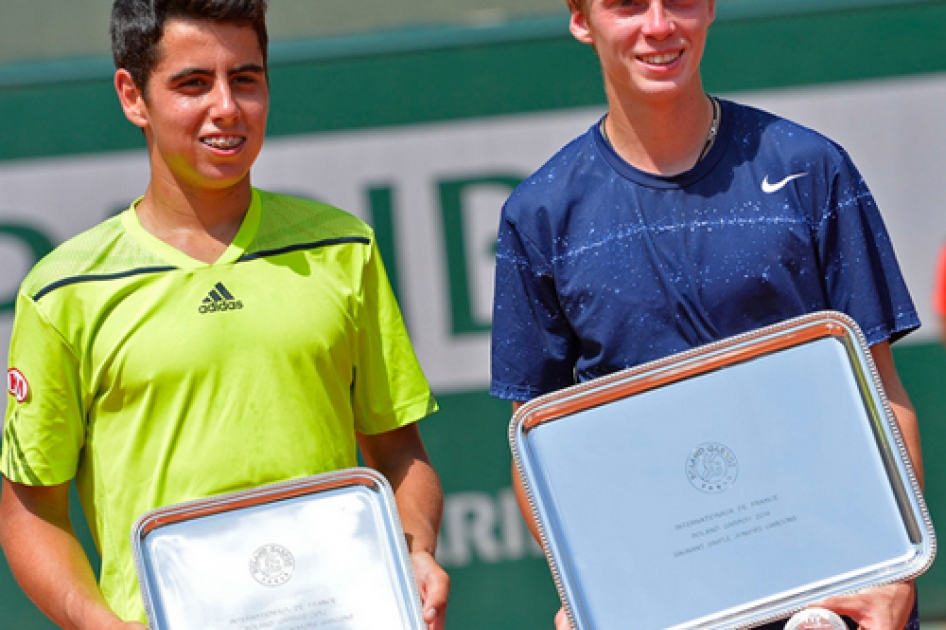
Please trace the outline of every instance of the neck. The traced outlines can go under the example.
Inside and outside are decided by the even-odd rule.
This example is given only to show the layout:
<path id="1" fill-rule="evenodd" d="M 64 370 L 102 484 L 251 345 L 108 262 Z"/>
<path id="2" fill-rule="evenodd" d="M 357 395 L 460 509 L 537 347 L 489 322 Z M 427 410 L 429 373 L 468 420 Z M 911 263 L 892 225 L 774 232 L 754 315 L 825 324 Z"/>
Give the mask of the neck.
<path id="1" fill-rule="evenodd" d="M 691 169 L 700 158 L 707 147 L 707 140 L 714 120 L 714 108 L 712 100 L 700 88 L 699 92 L 687 98 L 679 98 L 664 102 L 644 102 L 640 100 L 623 100 L 609 97 L 609 109 L 604 125 L 605 131 L 616 152 L 630 164 L 643 171 L 661 175 L 675 175 Z"/>
<path id="2" fill-rule="evenodd" d="M 248 175 L 236 185 L 219 190 L 189 190 L 174 182 L 169 182 L 160 177 L 154 177 L 137 209 L 139 220 L 143 228 L 156 237 L 191 257 L 206 263 L 214 263 L 229 246 L 239 230 L 252 199 L 252 191 Z"/>

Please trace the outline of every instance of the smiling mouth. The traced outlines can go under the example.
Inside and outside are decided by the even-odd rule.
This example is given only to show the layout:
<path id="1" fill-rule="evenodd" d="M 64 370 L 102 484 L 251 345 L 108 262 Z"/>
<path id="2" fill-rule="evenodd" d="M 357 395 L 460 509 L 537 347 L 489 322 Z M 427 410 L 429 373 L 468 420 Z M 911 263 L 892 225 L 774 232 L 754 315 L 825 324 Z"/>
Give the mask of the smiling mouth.
<path id="1" fill-rule="evenodd" d="M 641 61 L 650 65 L 668 65 L 676 61 L 683 55 L 683 50 L 673 52 L 647 55 L 642 55 L 638 57 Z"/>
<path id="2" fill-rule="evenodd" d="M 200 139 L 202 143 L 212 148 L 224 150 L 233 149 L 240 146 L 245 142 L 244 138 L 237 136 L 220 136 Z"/>

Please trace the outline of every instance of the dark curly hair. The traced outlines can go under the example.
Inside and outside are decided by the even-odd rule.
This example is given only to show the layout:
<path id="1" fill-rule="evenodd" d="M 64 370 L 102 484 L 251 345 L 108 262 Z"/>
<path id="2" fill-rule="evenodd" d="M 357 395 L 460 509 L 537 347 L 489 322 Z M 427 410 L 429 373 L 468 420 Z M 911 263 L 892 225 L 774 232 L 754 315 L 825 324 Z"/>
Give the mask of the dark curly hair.
<path id="1" fill-rule="evenodd" d="M 116 68 L 127 70 L 138 87 L 146 94 L 148 80 L 157 62 L 157 50 L 167 19 L 188 18 L 251 26 L 256 32 L 265 63 L 267 57 L 268 37 L 265 20 L 267 0 L 115 0 L 112 9 L 110 27 L 113 57 Z"/>

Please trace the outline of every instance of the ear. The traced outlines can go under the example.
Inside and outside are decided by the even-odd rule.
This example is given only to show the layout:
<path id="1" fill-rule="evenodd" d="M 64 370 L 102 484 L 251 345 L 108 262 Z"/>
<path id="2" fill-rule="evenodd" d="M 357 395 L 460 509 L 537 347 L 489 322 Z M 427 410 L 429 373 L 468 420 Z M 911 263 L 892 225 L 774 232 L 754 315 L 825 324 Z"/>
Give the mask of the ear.
<path id="1" fill-rule="evenodd" d="M 569 24 L 569 29 L 574 38 L 578 41 L 582 43 L 594 46 L 594 40 L 587 17 L 580 8 L 572 7 Z"/>
<path id="2" fill-rule="evenodd" d="M 143 129 L 149 125 L 148 111 L 143 94 L 126 69 L 118 69 L 115 74 L 114 85 L 123 110 L 127 119 L 133 124 Z"/>

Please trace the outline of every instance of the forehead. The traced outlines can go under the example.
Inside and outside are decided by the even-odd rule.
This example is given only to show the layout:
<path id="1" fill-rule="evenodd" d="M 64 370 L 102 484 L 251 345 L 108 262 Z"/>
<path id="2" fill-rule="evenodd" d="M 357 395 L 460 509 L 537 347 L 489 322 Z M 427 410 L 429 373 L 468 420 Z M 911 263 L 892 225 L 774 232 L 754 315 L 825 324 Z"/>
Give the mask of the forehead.
<path id="1" fill-rule="evenodd" d="M 157 48 L 157 71 L 173 66 L 186 65 L 216 65 L 220 63 L 238 65 L 253 63 L 263 65 L 263 55 L 257 33 L 251 25 L 197 19 L 171 18 L 165 24 Z"/>

